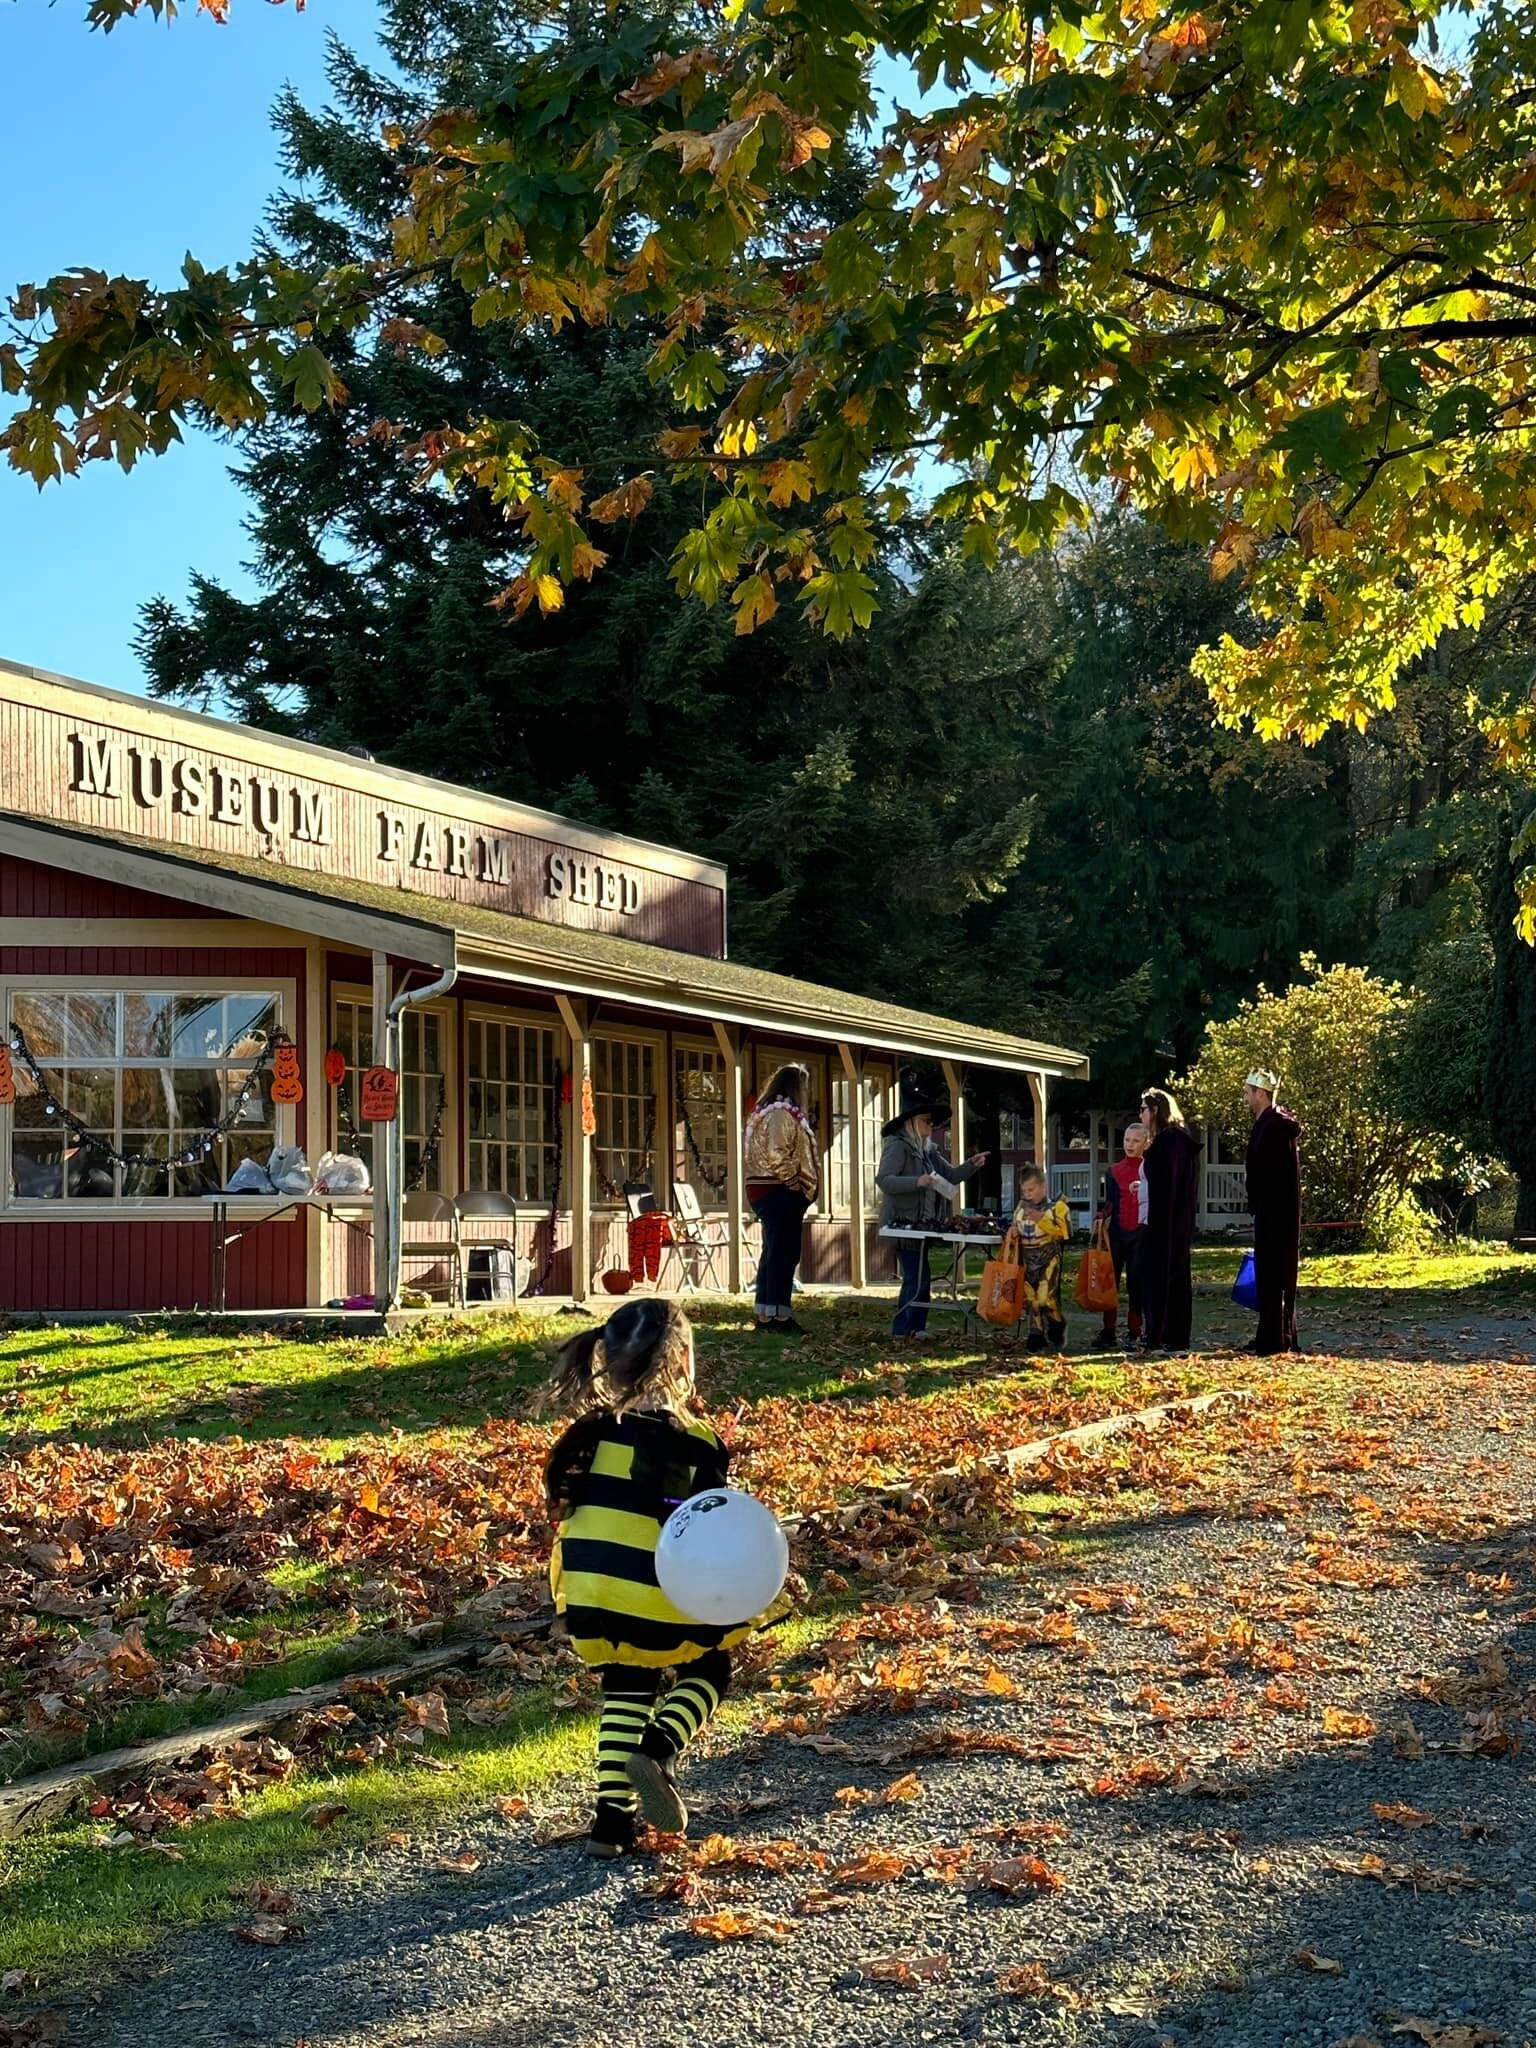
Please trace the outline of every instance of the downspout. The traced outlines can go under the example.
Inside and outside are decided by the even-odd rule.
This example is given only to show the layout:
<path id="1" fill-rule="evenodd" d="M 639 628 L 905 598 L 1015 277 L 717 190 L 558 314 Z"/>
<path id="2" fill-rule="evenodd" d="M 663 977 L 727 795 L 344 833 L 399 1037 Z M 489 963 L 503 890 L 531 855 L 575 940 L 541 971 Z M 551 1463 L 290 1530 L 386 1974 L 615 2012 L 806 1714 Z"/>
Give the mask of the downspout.
<path id="1" fill-rule="evenodd" d="M 384 1265 L 385 1283 L 384 1298 L 378 1306 L 385 1313 L 397 1307 L 400 1288 L 403 1198 L 403 1120 L 398 1112 L 387 1129 L 389 1192 L 387 1245 Z M 456 959 L 435 980 L 416 988 L 404 990 L 392 999 L 388 1007 L 383 1062 L 399 1081 L 400 1072 L 400 1019 L 406 1007 L 430 1000 L 453 990 L 459 971 Z"/>

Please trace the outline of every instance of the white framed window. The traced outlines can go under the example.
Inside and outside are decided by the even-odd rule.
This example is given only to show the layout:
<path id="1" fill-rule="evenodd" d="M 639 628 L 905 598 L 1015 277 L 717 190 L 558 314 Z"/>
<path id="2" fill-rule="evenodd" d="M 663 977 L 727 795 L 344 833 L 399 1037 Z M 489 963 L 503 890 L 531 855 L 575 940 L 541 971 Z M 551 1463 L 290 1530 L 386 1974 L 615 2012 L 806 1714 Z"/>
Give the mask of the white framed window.
<path id="1" fill-rule="evenodd" d="M 257 1072 L 257 1063 L 293 999 L 291 987 L 172 979 L 113 981 L 43 976 L 16 980 L 0 988 L 6 1034 L 19 1031 L 43 1078 L 39 1087 L 21 1057 L 14 1061 L 17 1098 L 11 1113 L 4 1185 L 11 1203 L 115 1203 L 196 1198 L 223 1188 L 245 1157 L 266 1158 L 275 1143 L 291 1141 L 292 1114 L 272 1101 L 270 1064 Z M 77 1134 L 61 1111 L 67 1112 L 108 1143 L 125 1165 Z"/>
<path id="2" fill-rule="evenodd" d="M 657 1134 L 659 1121 L 658 1078 L 662 1070 L 663 1042 L 656 1037 L 601 1035 L 592 1040 L 592 1077 L 597 1129 L 593 1144 L 594 1174 L 601 1199 L 621 1203 L 625 1182 L 645 1182 L 654 1188 Z M 660 1199 L 670 1191 L 656 1190 Z"/>
<path id="3" fill-rule="evenodd" d="M 684 1042 L 674 1044 L 674 1179 L 694 1185 L 702 1208 L 723 1205 L 728 1163 L 727 1065 L 719 1050 Z"/>
<path id="4" fill-rule="evenodd" d="M 467 1187 L 505 1194 L 520 1202 L 548 1202 L 555 1194 L 558 1124 L 561 1111 L 557 1093 L 557 1030 L 553 1024 L 491 1010 L 471 1010 L 466 1019 Z"/>
<path id="5" fill-rule="evenodd" d="M 878 1066 L 865 1066 L 859 1077 L 864 1214 L 874 1214 L 882 1200 L 876 1183 L 891 1076 L 889 1070 Z M 827 1162 L 827 1178 L 830 1213 L 841 1216 L 851 1214 L 851 1146 L 849 1128 L 850 1083 L 840 1061 L 832 1076 L 832 1130 Z"/>
<path id="6" fill-rule="evenodd" d="M 453 1138 L 448 1126 L 449 1048 L 452 1026 L 452 1010 L 410 1005 L 401 1014 L 400 1118 L 405 1178 L 426 1191 L 443 1192 L 447 1186 L 446 1154 Z M 371 994 L 359 989 L 333 993 L 331 1042 L 346 1060 L 346 1074 L 334 1096 L 331 1112 L 333 1149 L 353 1151 L 374 1171 L 374 1127 L 357 1119 L 360 1077 L 374 1062 Z M 430 1145 L 440 1100 L 445 1104 L 436 1147 Z"/>

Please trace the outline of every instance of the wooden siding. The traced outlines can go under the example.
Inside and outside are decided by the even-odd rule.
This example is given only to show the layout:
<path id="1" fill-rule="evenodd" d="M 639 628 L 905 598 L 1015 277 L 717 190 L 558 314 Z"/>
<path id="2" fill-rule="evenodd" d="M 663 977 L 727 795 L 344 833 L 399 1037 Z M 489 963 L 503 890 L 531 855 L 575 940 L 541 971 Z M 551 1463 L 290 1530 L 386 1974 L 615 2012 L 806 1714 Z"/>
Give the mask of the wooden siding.
<path id="1" fill-rule="evenodd" d="M 691 856 L 571 826 L 572 837 L 561 837 L 560 820 L 543 821 L 470 791 L 425 794 L 379 767 L 359 764 L 355 783 L 311 759 L 231 725 L 221 747 L 205 727 L 185 726 L 182 737 L 145 729 L 141 706 L 48 689 L 57 706 L 0 694 L 0 807 L 26 818 L 92 830 L 130 848 L 135 839 L 270 860 L 275 878 L 338 875 L 528 917 L 545 924 L 606 933 L 707 957 L 725 956 L 724 880 L 705 877 Z"/>
<path id="2" fill-rule="evenodd" d="M 0 1312 L 65 1310 L 148 1311 L 208 1307 L 211 1295 L 212 1222 L 184 1216 L 159 1219 L 141 1209 L 114 1216 L 70 1217 L 63 1204 L 57 1217 L 29 1209 L 25 1220 L 0 1214 Z M 289 1026 L 302 1048 L 305 1041 L 305 954 L 300 950 L 158 946 L 0 947 L 0 976 L 14 981 L 34 974 L 97 978 L 107 987 L 127 978 L 163 978 L 168 987 L 184 980 L 234 979 L 292 984 L 295 1007 Z M 261 1224 L 227 1252 L 227 1295 L 230 1308 L 279 1309 L 306 1305 L 306 1232 L 302 1216 Z M 18 915 L 173 917 L 184 905 L 46 868 L 18 877 L 31 864 L 0 859 L 0 901 L 14 901 L 18 887 L 40 892 Z M 294 1109 L 295 1141 L 307 1148 L 323 1127 L 307 1101 Z M 62 908 L 71 884 L 89 893 L 73 911 Z M 36 877 L 52 882 L 52 898 Z"/>
<path id="3" fill-rule="evenodd" d="M 185 904 L 102 880 L 87 872 L 55 868 L 17 858 L 0 857 L 0 917 L 117 918 L 156 919 L 186 914 Z M 230 913 L 198 907 L 196 914 L 200 919 L 224 918 Z"/>

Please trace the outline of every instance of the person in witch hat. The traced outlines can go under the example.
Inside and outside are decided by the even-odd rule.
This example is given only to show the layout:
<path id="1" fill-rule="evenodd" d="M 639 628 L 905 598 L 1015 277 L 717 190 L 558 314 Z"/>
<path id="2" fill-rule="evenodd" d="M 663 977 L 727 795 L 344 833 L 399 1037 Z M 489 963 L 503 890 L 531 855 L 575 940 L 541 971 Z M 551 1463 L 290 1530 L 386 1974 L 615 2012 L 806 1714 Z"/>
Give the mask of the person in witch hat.
<path id="1" fill-rule="evenodd" d="M 880 1226 L 904 1229 L 942 1228 L 950 1216 L 949 1197 L 939 1182 L 955 1187 L 975 1176 L 987 1162 L 988 1153 L 973 1154 L 962 1166 L 953 1165 L 934 1137 L 935 1129 L 949 1121 L 949 1104 L 923 1087 L 915 1070 L 904 1070 L 899 1081 L 898 1114 L 882 1128 L 883 1147 L 875 1182 L 885 1197 L 880 1217 Z M 916 1340 L 925 1336 L 931 1288 L 926 1238 L 898 1240 L 895 1244 L 902 1283 L 891 1333 L 899 1340 Z"/>

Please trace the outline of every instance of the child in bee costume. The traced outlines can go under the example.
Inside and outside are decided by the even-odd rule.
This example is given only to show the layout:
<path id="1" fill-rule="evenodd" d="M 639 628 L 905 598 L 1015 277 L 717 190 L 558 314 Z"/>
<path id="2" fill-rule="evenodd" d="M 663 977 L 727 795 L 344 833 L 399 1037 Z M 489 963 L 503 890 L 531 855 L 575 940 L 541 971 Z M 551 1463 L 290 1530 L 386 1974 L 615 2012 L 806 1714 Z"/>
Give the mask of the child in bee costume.
<path id="1" fill-rule="evenodd" d="M 695 1622 L 675 1608 L 658 1585 L 655 1558 L 661 1527 L 684 1499 L 725 1482 L 730 1451 L 696 1411 L 693 1335 L 687 1318 L 670 1302 L 651 1297 L 624 1304 L 604 1326 L 572 1339 L 561 1351 L 555 1390 L 566 1402 L 586 1410 L 552 1448 L 545 1474 L 546 1494 L 558 1529 L 551 1561 L 551 1588 L 574 1650 L 602 1679 L 597 1799 L 588 1852 L 614 1858 L 633 1848 L 636 1811 L 663 1833 L 685 1830 L 688 1813 L 674 1781 L 677 1759 L 714 1713 L 730 1682 L 730 1648 L 771 1616 L 725 1629 Z M 676 1672 L 675 1683 L 662 1690 L 666 1671 Z"/>

